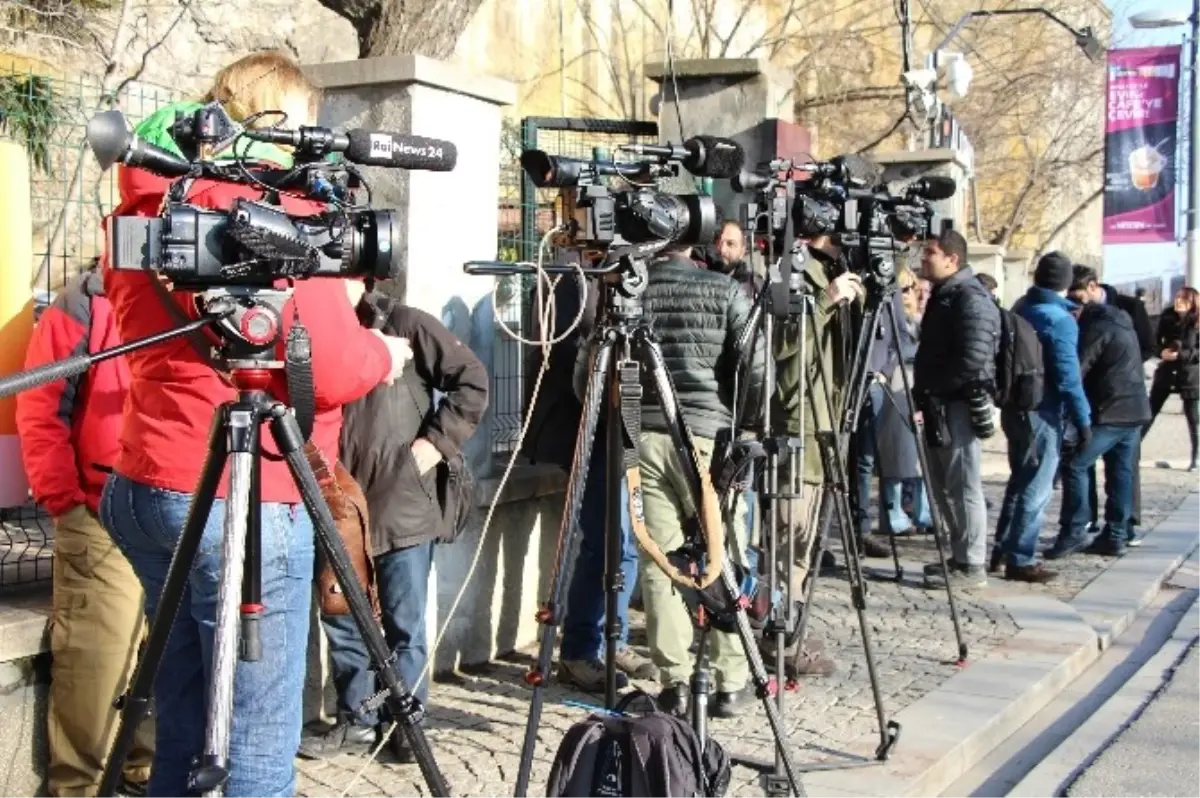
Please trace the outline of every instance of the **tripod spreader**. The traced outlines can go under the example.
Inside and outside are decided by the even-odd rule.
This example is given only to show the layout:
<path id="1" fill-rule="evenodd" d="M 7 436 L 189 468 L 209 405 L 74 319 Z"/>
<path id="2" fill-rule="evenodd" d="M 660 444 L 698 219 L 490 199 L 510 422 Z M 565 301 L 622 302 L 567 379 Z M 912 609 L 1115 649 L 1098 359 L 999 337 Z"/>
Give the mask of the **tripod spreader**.
<path id="1" fill-rule="evenodd" d="M 214 325 L 233 313 L 233 307 L 215 312 L 210 312 L 193 321 L 175 328 L 138 339 L 95 353 L 86 353 L 69 357 L 46 365 L 0 378 L 0 398 L 12 395 L 61 379 L 66 379 L 85 372 L 92 366 L 100 362 L 167 341 L 186 336 L 198 330 Z"/>

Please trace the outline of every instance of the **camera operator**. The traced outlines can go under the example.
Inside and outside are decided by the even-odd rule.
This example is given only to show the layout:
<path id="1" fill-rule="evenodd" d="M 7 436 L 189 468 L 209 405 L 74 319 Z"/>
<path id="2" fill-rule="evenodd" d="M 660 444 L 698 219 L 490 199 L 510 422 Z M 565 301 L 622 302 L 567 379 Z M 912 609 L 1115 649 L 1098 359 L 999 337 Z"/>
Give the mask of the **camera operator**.
<path id="1" fill-rule="evenodd" d="M 605 558 L 607 461 L 605 405 L 601 407 L 578 518 L 581 536 L 568 590 L 566 614 L 563 618 L 558 680 L 591 692 L 602 692 L 605 686 L 605 664 L 602 658 L 605 615 L 604 567 L 595 567 Z M 572 466 L 583 407 L 574 390 L 575 366 L 581 351 L 586 351 L 595 327 L 602 286 L 590 281 L 580 324 L 568 337 L 552 346 L 546 375 L 533 408 L 522 451 L 533 463 L 549 462 L 569 472 Z M 616 657 L 618 689 L 627 686 L 629 677 L 657 681 L 659 672 L 652 662 L 628 645 L 629 625 L 628 610 L 638 575 L 638 554 L 630 524 L 628 501 L 623 498 L 620 523 L 622 587 L 617 596 L 617 610 L 621 631 Z M 580 288 L 577 280 L 568 276 L 559 280 L 554 293 L 554 330 L 561 333 L 574 321 L 580 310 Z M 542 348 L 530 348 L 529 373 L 536 373 L 542 368 Z"/>
<path id="2" fill-rule="evenodd" d="M 123 413 L 119 452 L 101 501 L 101 519 L 143 583 L 146 615 L 153 617 L 202 467 L 216 407 L 237 395 L 225 377 L 214 368 L 208 353 L 216 338 L 201 333 L 128 354 L 132 380 Z M 294 788 L 294 758 L 300 742 L 303 688 L 313 580 L 314 531 L 291 475 L 266 434 L 261 465 L 262 601 L 266 607 L 260 623 L 263 659 L 237 663 L 226 795 L 290 795 Z M 157 726 L 156 750 L 149 790 L 154 795 L 187 795 L 189 772 L 204 746 L 208 670 L 214 632 L 227 482 L 222 481 L 202 538 L 190 582 L 172 626 L 154 691 Z M 342 406 L 401 375 L 410 351 L 406 341 L 361 328 L 342 281 L 300 280 L 282 314 L 285 337 L 296 315 L 309 330 L 315 407 L 312 441 L 331 463 L 337 458 Z M 245 57 L 220 71 L 205 101 L 219 101 L 236 120 L 272 110 L 287 111 L 289 125 L 312 124 L 319 97 L 298 66 L 282 53 L 264 52 Z M 168 293 L 155 273 L 106 269 L 105 284 L 124 341 L 172 329 L 197 313 L 191 293 Z M 158 215 L 169 181 L 136 169 L 119 168 L 121 202 L 114 215 Z M 259 190 L 199 179 L 191 187 L 186 201 L 201 207 L 225 210 L 238 198 L 259 199 Z M 192 112 L 201 106 L 193 103 L 166 107 L 143 122 L 136 132 L 142 139 L 180 153 L 169 131 L 177 112 Z M 249 147 L 248 157 L 290 167 L 291 155 L 268 144 Z M 290 213 L 316 212 L 321 206 L 282 196 L 283 209 Z M 284 374 L 275 373 L 270 394 L 288 397 Z M 280 124 L 280 116 L 267 114 L 262 122 Z"/>
<path id="3" fill-rule="evenodd" d="M 717 435 L 732 426 L 735 402 L 735 373 L 739 359 L 737 340 L 751 314 L 750 300 L 730 276 L 697 268 L 689 258 L 690 246 L 675 246 L 648 266 L 648 283 L 642 298 L 645 315 L 655 329 L 685 423 L 689 427 L 701 469 L 710 466 Z M 673 552 L 685 543 L 684 523 L 697 512 L 648 372 L 643 371 L 644 396 L 640 456 L 644 517 L 649 534 L 664 552 Z M 648 643 L 663 686 L 658 705 L 665 711 L 686 715 L 693 664 L 689 649 L 693 640 L 693 624 L 685 603 L 669 578 L 646 556 L 642 555 L 642 593 L 646 615 Z M 716 695 L 709 708 L 717 718 L 740 715 L 753 697 L 748 664 L 736 635 L 714 631 L 710 636 Z M 760 406 L 763 377 L 763 343 L 757 340 L 743 377 L 749 409 Z M 744 557 L 745 507 L 739 500 L 732 523 L 738 544 L 726 547 L 738 561 Z M 581 396 L 589 364 L 586 352 L 581 352 L 575 371 L 576 394 Z"/>
<path id="4" fill-rule="evenodd" d="M 815 432 L 834 430 L 839 422 L 828 414 L 829 405 L 823 393 L 811 394 L 803 384 L 810 375 L 813 391 L 829 390 L 835 411 L 844 398 L 853 334 L 849 307 L 866 297 L 860 276 L 846 269 L 842 251 L 827 234 L 809 239 L 802 266 L 803 285 L 814 302 L 811 325 L 805 331 L 808 346 L 803 361 L 800 356 L 801 325 L 810 323 L 803 317 L 791 318 L 777 326 L 773 352 L 777 363 L 775 401 L 778 409 L 774 416 L 781 419 L 787 434 L 795 436 L 804 430 L 804 455 L 802 465 L 803 499 L 791 501 L 791 508 L 781 508 L 781 523 L 786 525 L 790 516 L 792 528 L 781 530 L 797 538 L 797 551 L 792 584 L 802 596 L 817 536 L 824 472 Z M 827 676 L 834 671 L 834 662 L 819 653 L 823 642 L 810 637 L 801 650 L 785 652 L 798 676 Z M 887 549 L 868 549 L 865 541 L 860 543 L 868 556 L 883 556 Z M 818 362 L 824 366 L 823 380 L 817 376 Z M 767 636 L 765 651 L 770 655 L 769 645 L 774 639 Z"/>
<path id="5" fill-rule="evenodd" d="M 921 321 L 920 342 L 914 364 L 914 396 L 923 414 L 928 442 L 931 475 L 926 474 L 932 500 L 938 502 L 950 531 L 952 554 L 948 562 L 950 583 L 962 587 L 986 586 L 987 518 L 981 471 L 981 439 L 995 433 L 991 399 L 995 377 L 995 362 L 1000 326 L 999 310 L 992 297 L 967 264 L 967 243 L 961 234 L 947 228 L 938 238 L 928 240 L 922 254 L 922 271 L 933 287 Z M 925 586 L 933 589 L 945 584 L 940 562 L 925 566 Z"/>
<path id="6" fill-rule="evenodd" d="M 482 362 L 436 318 L 375 291 L 361 298 L 358 315 L 386 333 L 411 340 L 414 354 L 411 364 L 391 386 L 381 386 L 345 408 L 340 450 L 343 463 L 365 492 L 370 525 L 367 555 L 372 557 L 385 637 L 394 654 L 400 675 L 421 702 L 426 703 L 430 678 L 420 679 L 428 658 L 425 618 L 435 543 L 452 543 L 475 497 L 462 494 L 472 487 L 464 472 L 461 447 L 471 437 L 488 406 L 488 374 Z M 299 750 L 304 757 L 321 758 L 345 751 L 365 752 L 390 721 L 385 708 L 367 718 L 357 714 L 363 702 L 377 692 L 366 647 L 351 614 L 322 615 L 337 692 L 338 726 L 321 736 L 307 739 Z M 416 761 L 405 734 L 397 728 L 389 740 L 395 758 L 404 764 Z M 443 398 L 434 403 L 434 390 Z"/>
<path id="7" fill-rule="evenodd" d="M 101 768 L 116 731 L 116 711 L 112 703 L 128 684 L 144 627 L 142 592 L 131 567 L 102 526 L 96 515 L 106 474 L 117 454 L 122 405 L 131 379 L 124 358 L 107 359 L 82 374 L 17 394 L 16 419 L 23 463 L 36 501 L 55 519 L 52 606 L 49 638 L 51 655 L 47 737 L 48 751 L 47 786 L 49 795 L 95 795 L 100 785 Z M 89 269 L 62 288 L 36 324 L 26 353 L 25 368 L 43 366 L 83 352 L 95 353 L 121 343 L 99 273 Z M 124 768 L 127 789 L 145 788 L 153 756 L 153 718 L 147 717 L 138 728 L 135 748 Z"/>

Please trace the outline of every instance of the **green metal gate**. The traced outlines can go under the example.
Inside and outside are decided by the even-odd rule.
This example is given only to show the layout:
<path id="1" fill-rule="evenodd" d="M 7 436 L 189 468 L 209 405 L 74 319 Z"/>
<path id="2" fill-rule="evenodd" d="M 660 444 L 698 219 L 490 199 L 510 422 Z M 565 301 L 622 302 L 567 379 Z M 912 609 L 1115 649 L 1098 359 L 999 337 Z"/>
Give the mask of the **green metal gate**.
<path id="1" fill-rule="evenodd" d="M 506 125 L 502 137 L 502 151 L 498 258 L 509 261 L 534 261 L 542 235 L 557 224 L 554 204 L 558 189 L 538 189 L 520 168 L 519 157 L 523 150 L 540 149 L 552 155 L 582 159 L 613 158 L 621 144 L 659 143 L 658 126 L 655 122 L 609 119 L 528 117 L 519 122 Z M 492 400 L 495 411 L 492 450 L 498 456 L 508 455 L 516 445 L 532 381 L 525 366 L 528 349 L 497 330 L 493 352 Z M 515 331 L 532 331 L 532 279 L 504 278 L 498 293 L 497 316 Z"/>

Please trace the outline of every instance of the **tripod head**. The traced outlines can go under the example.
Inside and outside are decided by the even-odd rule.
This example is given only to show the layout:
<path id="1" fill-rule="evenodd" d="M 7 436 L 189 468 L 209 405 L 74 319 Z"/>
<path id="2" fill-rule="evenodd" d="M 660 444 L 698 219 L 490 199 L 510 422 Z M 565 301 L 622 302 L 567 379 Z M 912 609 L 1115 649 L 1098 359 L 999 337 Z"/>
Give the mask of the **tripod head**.
<path id="1" fill-rule="evenodd" d="M 276 289 L 225 286 L 210 289 L 197 296 L 201 316 L 170 329 L 94 353 L 85 353 L 0 378 L 0 397 L 10 396 L 51 382 L 81 374 L 97 363 L 172 340 L 194 335 L 208 328 L 216 335 L 215 356 L 210 358 L 210 366 L 223 371 L 260 373 L 284 368 L 285 363 L 274 359 L 275 347 L 282 330 L 282 309 L 292 292 L 292 288 Z M 306 362 L 310 354 L 307 335 L 299 325 L 294 325 L 287 341 L 288 358 Z M 265 386 L 262 380 L 252 380 L 255 387 Z"/>

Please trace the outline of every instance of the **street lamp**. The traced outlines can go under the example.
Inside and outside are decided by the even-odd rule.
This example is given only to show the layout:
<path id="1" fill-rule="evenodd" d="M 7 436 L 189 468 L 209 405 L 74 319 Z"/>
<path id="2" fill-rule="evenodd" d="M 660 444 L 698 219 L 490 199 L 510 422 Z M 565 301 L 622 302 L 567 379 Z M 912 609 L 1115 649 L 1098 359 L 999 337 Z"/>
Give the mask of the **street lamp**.
<path id="1" fill-rule="evenodd" d="M 978 17 L 1025 15 L 1043 15 L 1073 35 L 1076 44 L 1090 61 L 1096 62 L 1105 55 L 1106 47 L 1096 36 L 1091 27 L 1075 28 L 1054 13 L 1044 8 L 1028 7 L 1006 9 L 970 11 L 962 15 L 950 29 L 945 37 L 927 56 L 925 68 L 905 73 L 902 77 L 907 88 L 915 92 L 928 117 L 933 120 L 930 128 L 928 146 L 935 146 L 936 120 L 942 104 L 937 95 L 940 60 L 943 54 L 952 58 L 947 68 L 947 80 L 953 93 L 959 97 L 964 96 L 971 78 L 970 66 L 961 54 L 943 52 L 946 48 L 969 22 Z"/>
<path id="2" fill-rule="evenodd" d="M 1191 14 L 1184 11 L 1148 10 L 1129 16 L 1131 26 L 1138 29 L 1153 29 L 1179 27 L 1189 24 L 1191 28 L 1190 59 L 1191 85 L 1189 108 L 1190 121 L 1189 150 L 1188 202 L 1186 216 L 1187 242 L 1187 261 L 1186 284 L 1194 287 L 1200 284 L 1200 206 L 1197 201 L 1200 188 L 1200 97 L 1200 80 L 1197 80 L 1198 53 L 1200 38 L 1200 0 L 1193 0 Z"/>

